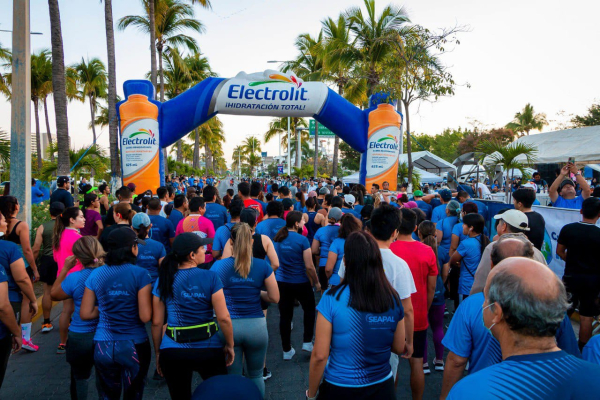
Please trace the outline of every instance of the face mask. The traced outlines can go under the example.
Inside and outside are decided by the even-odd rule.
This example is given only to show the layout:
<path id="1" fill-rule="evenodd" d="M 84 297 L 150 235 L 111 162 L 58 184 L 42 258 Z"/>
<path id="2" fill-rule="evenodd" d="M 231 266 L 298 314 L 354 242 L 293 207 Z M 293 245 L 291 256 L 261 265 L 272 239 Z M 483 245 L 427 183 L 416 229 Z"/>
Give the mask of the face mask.
<path id="1" fill-rule="evenodd" d="M 482 311 L 482 322 L 484 326 L 489 332 L 491 335 L 492 333 L 491 329 L 496 325 L 496 323 L 492 324 L 489 328 L 485 326 L 485 322 L 483 317 L 483 313 Z M 485 307 L 483 307 L 483 311 L 493 305 L 495 304 L 493 303 Z"/>

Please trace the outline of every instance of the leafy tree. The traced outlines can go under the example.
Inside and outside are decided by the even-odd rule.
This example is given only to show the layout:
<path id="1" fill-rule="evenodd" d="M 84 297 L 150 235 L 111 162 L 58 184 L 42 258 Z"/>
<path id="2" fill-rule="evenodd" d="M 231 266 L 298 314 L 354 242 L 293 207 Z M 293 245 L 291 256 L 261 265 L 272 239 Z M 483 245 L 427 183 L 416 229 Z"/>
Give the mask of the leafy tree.
<path id="1" fill-rule="evenodd" d="M 515 132 L 528 135 L 531 130 L 536 130 L 541 131 L 544 126 L 548 124 L 545 113 L 535 113 L 533 106 L 529 103 L 527 103 L 522 111 L 515 114 L 513 121 L 507 124 L 506 128 L 513 130 Z"/>
<path id="2" fill-rule="evenodd" d="M 437 135 L 417 134 L 412 134 L 412 139 L 415 139 L 420 150 L 423 150 L 419 144 L 423 146 L 425 150 L 429 151 L 449 162 L 453 162 L 461 153 L 458 148 L 459 144 L 464 137 L 467 131 L 463 131 L 460 127 L 457 129 L 446 128 L 442 133 Z M 404 143 L 403 148 L 406 148 L 406 137 L 403 138 Z"/>
<path id="3" fill-rule="evenodd" d="M 478 149 L 482 143 L 490 141 L 504 145 L 511 143 L 514 139 L 515 134 L 511 129 L 501 128 L 496 128 L 486 132 L 472 131 L 466 131 L 462 140 L 458 144 L 458 148 L 457 148 L 459 155 L 465 153 L 478 151 Z"/>
<path id="4" fill-rule="evenodd" d="M 12 57 L 11 53 L 9 49 L 2 46 L 2 43 L 0 43 L 0 68 L 4 69 L 5 68 L 11 68 Z M 0 94 L 4 95 L 5 97 L 10 98 L 10 91 L 8 83 L 5 76 L 0 72 Z"/>
<path id="5" fill-rule="evenodd" d="M 279 134 L 284 134 L 281 140 L 281 147 L 285 150 L 287 150 L 290 155 L 290 160 L 293 152 L 296 151 L 297 145 L 297 139 L 291 139 L 291 143 L 288 143 L 289 139 L 287 134 L 288 128 L 288 117 L 279 117 L 271 120 L 269 128 L 264 135 L 264 140 L 266 144 L 268 142 Z M 289 129 L 290 135 L 295 135 L 296 129 L 298 127 L 309 127 L 306 119 L 298 117 L 289 117 Z M 302 143 L 302 149 L 304 145 L 309 139 L 309 132 L 306 130 L 302 130 L 300 136 Z"/>
<path id="6" fill-rule="evenodd" d="M 69 163 L 73 176 L 77 177 L 83 175 L 89 175 L 93 170 L 99 175 L 103 175 L 109 168 L 108 162 L 109 162 L 104 149 L 94 144 L 91 148 L 85 147 L 76 150 L 72 149 L 69 149 Z M 52 175 L 57 173 L 57 162 L 45 162 L 40 174 L 42 180 L 49 181 Z M 48 151 L 55 151 L 54 148 L 49 147 Z"/>
<path id="7" fill-rule="evenodd" d="M 571 121 L 576 127 L 580 127 L 593 126 L 600 125 L 600 103 L 598 104 L 593 104 L 588 110 L 588 114 L 581 116 L 575 116 Z"/>
<path id="8" fill-rule="evenodd" d="M 408 182 L 408 164 L 404 162 L 399 164 L 398 169 L 397 180 L 398 178 L 399 185 L 405 182 Z M 411 178 L 411 183 L 414 188 L 418 188 L 420 184 L 420 180 L 421 176 L 418 172 L 414 171 Z"/>
<path id="9" fill-rule="evenodd" d="M 348 145 L 345 141 L 341 141 L 340 144 L 341 162 L 342 166 L 345 170 L 354 171 L 358 171 L 360 168 L 360 160 L 361 154 Z"/>
<path id="10" fill-rule="evenodd" d="M 242 144 L 242 148 L 246 155 L 255 155 L 258 151 L 260 154 L 261 150 L 261 145 L 259 139 L 255 136 L 251 136 L 246 138 Z"/>
<path id="11" fill-rule="evenodd" d="M 238 171 L 238 175 L 242 164 L 242 163 L 247 161 L 246 158 L 246 153 L 244 147 L 241 145 L 235 147 L 233 152 L 232 155 L 232 169 Z"/>

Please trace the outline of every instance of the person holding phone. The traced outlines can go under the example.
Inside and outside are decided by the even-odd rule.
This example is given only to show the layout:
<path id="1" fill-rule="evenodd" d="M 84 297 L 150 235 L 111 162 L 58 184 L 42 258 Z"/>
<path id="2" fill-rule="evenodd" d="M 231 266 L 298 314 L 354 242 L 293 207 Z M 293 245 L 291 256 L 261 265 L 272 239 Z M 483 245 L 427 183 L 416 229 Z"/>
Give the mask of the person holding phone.
<path id="1" fill-rule="evenodd" d="M 559 174 L 549 189 L 549 195 L 554 207 L 557 207 L 571 209 L 581 209 L 584 200 L 590 197 L 591 193 L 590 187 L 582 174 L 573 163 L 568 162 L 561 170 Z M 578 197 L 575 188 L 575 183 L 568 177 L 572 172 L 575 176 L 576 182 L 581 187 L 581 193 Z M 574 158 L 568 158 L 571 160 Z"/>

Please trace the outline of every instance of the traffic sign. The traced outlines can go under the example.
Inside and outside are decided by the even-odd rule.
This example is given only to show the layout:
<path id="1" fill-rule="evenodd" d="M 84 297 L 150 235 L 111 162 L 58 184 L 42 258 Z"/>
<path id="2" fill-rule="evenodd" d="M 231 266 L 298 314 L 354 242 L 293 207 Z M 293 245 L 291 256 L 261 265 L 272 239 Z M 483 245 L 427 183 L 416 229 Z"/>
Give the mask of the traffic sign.
<path id="1" fill-rule="evenodd" d="M 322 124 L 319 124 L 319 137 L 328 138 L 334 138 L 335 134 L 328 128 Z M 309 123 L 309 127 L 310 137 L 314 137 L 315 135 L 315 121 L 314 119 L 310 119 Z"/>

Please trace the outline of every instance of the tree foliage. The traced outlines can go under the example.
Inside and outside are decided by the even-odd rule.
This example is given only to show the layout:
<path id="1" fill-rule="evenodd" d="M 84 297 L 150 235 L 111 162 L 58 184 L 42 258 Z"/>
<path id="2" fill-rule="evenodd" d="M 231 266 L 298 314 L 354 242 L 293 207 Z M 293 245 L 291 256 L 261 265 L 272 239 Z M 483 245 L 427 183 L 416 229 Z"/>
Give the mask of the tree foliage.
<path id="1" fill-rule="evenodd" d="M 504 146 L 510 143 L 514 140 L 515 134 L 511 129 L 503 128 L 496 128 L 488 131 L 480 132 L 476 130 L 474 131 L 466 131 L 461 141 L 458 143 L 457 150 L 460 155 L 465 153 L 478 151 L 478 149 L 482 143 L 487 142 L 499 143 L 500 145 Z"/>
<path id="2" fill-rule="evenodd" d="M 535 113 L 534 107 L 529 103 L 527 103 L 522 111 L 516 113 L 513 120 L 506 125 L 506 128 L 522 135 L 524 134 L 529 135 L 531 130 L 536 130 L 541 131 L 544 126 L 548 125 L 548 122 L 544 113 Z"/>
<path id="3" fill-rule="evenodd" d="M 361 154 L 348 145 L 345 141 L 340 141 L 341 164 L 343 169 L 351 171 L 358 171 L 360 168 L 360 162 Z"/>
<path id="4" fill-rule="evenodd" d="M 593 126 L 600 125 L 600 103 L 594 104 L 590 106 L 586 115 L 579 116 L 575 116 L 571 121 L 575 127 L 580 127 Z"/>

